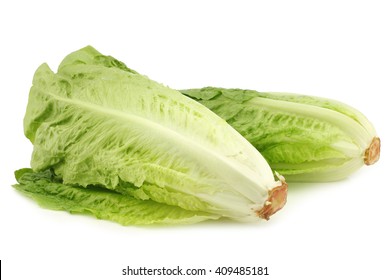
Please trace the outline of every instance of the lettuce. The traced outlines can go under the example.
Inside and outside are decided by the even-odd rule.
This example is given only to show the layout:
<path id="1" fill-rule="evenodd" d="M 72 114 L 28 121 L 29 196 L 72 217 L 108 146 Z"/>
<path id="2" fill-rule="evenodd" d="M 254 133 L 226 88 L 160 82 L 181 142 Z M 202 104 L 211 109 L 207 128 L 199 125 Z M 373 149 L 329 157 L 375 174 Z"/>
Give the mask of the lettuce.
<path id="1" fill-rule="evenodd" d="M 259 150 L 273 169 L 284 175 L 288 181 L 333 181 L 347 177 L 365 164 L 369 165 L 374 163 L 379 159 L 380 149 L 380 141 L 373 126 L 361 112 L 343 103 L 333 100 L 317 97 L 286 93 L 269 93 L 250 90 L 205 87 L 207 88 L 183 90 L 181 92 L 206 106 L 228 122 Z"/>
<path id="2" fill-rule="evenodd" d="M 123 223 L 144 223 L 164 221 L 163 217 L 154 217 L 154 211 L 168 212 L 167 220 L 181 221 L 171 217 L 177 211 L 176 216 L 191 219 L 224 217 L 245 221 L 255 220 L 259 218 L 268 219 L 270 215 L 282 208 L 286 200 L 286 185 L 281 176 L 275 176 L 265 159 L 249 142 L 221 118 L 199 103 L 130 69 L 123 63 L 110 56 L 103 55 L 93 48 L 88 46 L 67 56 L 61 63 L 56 74 L 46 64 L 42 64 L 35 73 L 24 120 L 25 135 L 34 146 L 31 162 L 33 173 L 29 172 L 29 179 L 19 177 L 17 188 L 44 205 L 73 212 L 89 211 L 100 217 L 119 220 L 111 214 L 120 211 L 113 206 L 117 203 L 130 206 Z M 50 170 L 61 181 L 51 183 L 47 180 L 39 184 L 35 177 Z M 107 205 L 107 212 L 100 209 L 99 202 L 94 209 L 89 206 L 101 200 L 112 201 L 101 205 Z M 140 212 L 149 207 L 154 210 L 145 210 L 144 215 L 131 217 L 130 212 Z M 54 207 L 54 200 L 59 205 Z"/>

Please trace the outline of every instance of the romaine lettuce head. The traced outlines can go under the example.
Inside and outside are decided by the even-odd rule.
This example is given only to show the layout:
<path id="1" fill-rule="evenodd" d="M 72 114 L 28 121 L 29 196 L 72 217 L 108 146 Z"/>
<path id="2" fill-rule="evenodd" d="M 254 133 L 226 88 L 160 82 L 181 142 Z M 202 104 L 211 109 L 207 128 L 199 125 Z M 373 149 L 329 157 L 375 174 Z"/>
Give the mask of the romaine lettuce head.
<path id="1" fill-rule="evenodd" d="M 252 90 L 218 88 L 214 87 L 206 87 L 198 89 L 183 90 L 182 93 L 193 98 L 210 109 L 224 119 L 239 132 L 260 151 L 273 169 L 283 174 L 288 181 L 332 181 L 342 179 L 348 176 L 365 164 L 370 165 L 374 163 L 379 159 L 380 151 L 380 141 L 374 127 L 361 112 L 344 103 L 334 100 L 312 96 L 289 93 L 265 92 L 259 92 Z"/>
<path id="2" fill-rule="evenodd" d="M 55 175 L 60 177 L 63 184 L 70 186 L 75 185 L 85 187 L 96 185 L 144 201 L 150 201 L 191 211 L 201 211 L 224 217 L 246 221 L 260 217 L 266 219 L 284 205 L 286 198 L 286 185 L 281 177 L 276 179 L 267 162 L 257 150 L 225 121 L 201 104 L 130 69 L 126 65 L 112 57 L 103 55 L 89 46 L 67 56 L 60 65 L 56 75 L 46 64 L 42 64 L 35 73 L 24 120 L 25 135 L 30 139 L 34 146 L 31 162 L 32 169 L 38 173 L 51 168 Z"/>

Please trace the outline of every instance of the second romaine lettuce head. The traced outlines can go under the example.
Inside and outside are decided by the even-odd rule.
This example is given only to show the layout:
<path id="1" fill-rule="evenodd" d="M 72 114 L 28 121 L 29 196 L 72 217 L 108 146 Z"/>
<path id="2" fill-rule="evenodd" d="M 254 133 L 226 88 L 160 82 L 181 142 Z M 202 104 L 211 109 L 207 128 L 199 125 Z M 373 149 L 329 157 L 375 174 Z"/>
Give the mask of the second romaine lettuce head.
<path id="1" fill-rule="evenodd" d="M 206 88 L 183 90 L 184 95 L 191 97 L 207 107 L 224 119 L 238 131 L 260 151 L 272 168 L 285 176 L 288 181 L 332 181 L 342 179 L 348 176 L 365 164 L 370 165 L 374 163 L 379 159 L 380 151 L 380 141 L 373 126 L 362 113 L 348 105 L 335 100 L 311 96 L 288 93 L 266 92 L 259 92 L 252 90 L 233 89 L 206 87 Z"/>
<path id="2" fill-rule="evenodd" d="M 67 56 L 60 65 L 56 74 L 46 64 L 42 64 L 35 73 L 24 120 L 25 135 L 30 139 L 34 146 L 31 163 L 34 173 L 45 172 L 50 169 L 66 188 L 74 187 L 75 197 L 80 197 L 90 186 L 98 186 L 140 201 L 149 201 L 181 210 L 208 213 L 213 217 L 224 217 L 245 221 L 255 220 L 259 218 L 266 219 L 285 205 L 287 188 L 282 176 L 276 177 L 264 158 L 253 146 L 224 120 L 201 104 L 128 68 L 121 62 L 112 57 L 103 55 L 89 46 Z M 46 196 L 52 201 L 53 193 L 43 189 L 39 201 Z M 24 192 L 35 192 L 41 188 L 33 183 L 34 188 L 28 189 L 29 184 L 25 184 Z M 57 203 L 62 203 L 62 197 Z"/>

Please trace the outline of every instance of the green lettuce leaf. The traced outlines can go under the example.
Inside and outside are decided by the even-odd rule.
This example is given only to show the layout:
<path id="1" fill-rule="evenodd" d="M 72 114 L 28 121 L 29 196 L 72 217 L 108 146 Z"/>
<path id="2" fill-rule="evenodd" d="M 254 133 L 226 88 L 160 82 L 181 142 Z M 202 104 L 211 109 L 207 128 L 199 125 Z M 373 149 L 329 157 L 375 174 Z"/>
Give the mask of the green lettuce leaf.
<path id="1" fill-rule="evenodd" d="M 32 169 L 26 168 L 14 172 L 18 183 L 14 185 L 16 189 L 39 203 L 42 207 L 54 210 L 63 210 L 73 213 L 92 215 L 100 219 L 113 221 L 123 225 L 171 224 L 186 224 L 195 223 L 210 219 L 217 219 L 218 216 L 203 212 L 185 210 L 179 207 L 159 203 L 149 200 L 142 200 L 129 196 L 125 196 L 98 186 L 81 187 L 76 185 L 72 186 L 63 184 L 62 179 L 55 175 L 52 171 L 48 170 L 40 172 L 33 172 Z"/>

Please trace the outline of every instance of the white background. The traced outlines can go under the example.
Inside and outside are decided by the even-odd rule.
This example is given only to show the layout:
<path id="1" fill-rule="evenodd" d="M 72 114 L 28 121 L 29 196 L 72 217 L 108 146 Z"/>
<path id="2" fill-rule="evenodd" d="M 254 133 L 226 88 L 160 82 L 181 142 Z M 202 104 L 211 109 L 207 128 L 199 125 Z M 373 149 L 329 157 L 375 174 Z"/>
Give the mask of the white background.
<path id="1" fill-rule="evenodd" d="M 390 243 L 389 216 L 390 212 L 389 143 L 390 44 L 389 40 L 390 12 L 387 1 L 116 1 L 16 1 L 1 1 L 0 10 L 1 148 L 0 161 L 0 255 L 3 279 L 148 279 L 120 275 L 122 268 L 145 266 L 150 268 L 173 267 L 215 269 L 219 266 L 267 266 L 270 275 L 263 279 L 390 279 L 389 261 Z M 65 55 L 88 44 L 123 61 L 131 68 L 173 88 L 213 86 L 248 88 L 263 91 L 287 91 L 336 98 L 358 108 L 373 122 L 382 140 L 382 157 L 376 165 L 363 168 L 346 180 L 329 184 L 291 184 L 288 202 L 285 208 L 268 222 L 253 224 L 244 224 L 212 222 L 188 226 L 162 227 L 126 227 L 88 217 L 44 210 L 12 189 L 14 169 L 28 167 L 32 146 L 23 134 L 22 121 L 34 70 L 45 61 L 54 70 Z M 260 279 L 254 276 L 233 277 L 209 275 L 205 277 L 180 277 L 184 279 Z M 166 276 L 155 279 L 172 279 Z"/>

